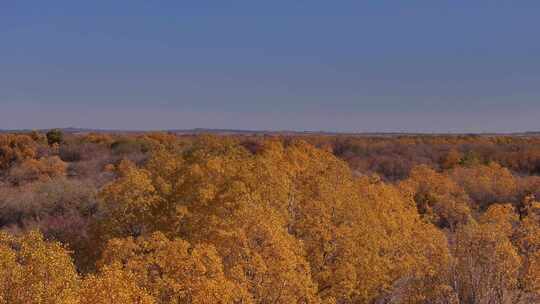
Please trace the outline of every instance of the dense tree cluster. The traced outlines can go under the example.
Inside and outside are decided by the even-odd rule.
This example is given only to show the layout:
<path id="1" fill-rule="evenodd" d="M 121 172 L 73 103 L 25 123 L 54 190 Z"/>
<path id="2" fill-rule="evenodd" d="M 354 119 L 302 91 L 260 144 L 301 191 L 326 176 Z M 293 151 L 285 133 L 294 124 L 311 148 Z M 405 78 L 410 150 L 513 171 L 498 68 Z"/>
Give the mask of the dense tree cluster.
<path id="1" fill-rule="evenodd" d="M 120 134 L 63 134 L 56 129 L 48 133 L 0 134 L 0 299 L 0 303 L 89 303 L 266 304 L 274 303 L 355 304 L 475 304 L 538 303 L 540 299 L 540 203 L 534 199 L 540 195 L 540 140 L 534 138 L 471 136 L 346 137 L 342 136 L 184 136 L 162 133 Z"/>
<path id="2" fill-rule="evenodd" d="M 441 136 L 409 136 L 354 137 L 340 136 L 307 138 L 312 143 L 320 147 L 327 147 L 333 151 L 335 155 L 347 161 L 353 170 L 376 173 L 388 180 L 393 181 L 406 178 L 412 168 L 423 164 L 438 170 L 446 170 L 461 166 L 487 165 L 495 162 L 515 172 L 528 175 L 540 174 L 540 138 L 532 136 L 491 136 L 469 135 Z"/>

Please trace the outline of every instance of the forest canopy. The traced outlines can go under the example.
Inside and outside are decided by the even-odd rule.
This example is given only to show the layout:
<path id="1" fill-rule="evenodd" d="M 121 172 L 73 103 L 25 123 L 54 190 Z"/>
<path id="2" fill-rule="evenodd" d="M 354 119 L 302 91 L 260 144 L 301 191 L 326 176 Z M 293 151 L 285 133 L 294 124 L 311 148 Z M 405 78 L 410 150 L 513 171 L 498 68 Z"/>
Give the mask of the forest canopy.
<path id="1" fill-rule="evenodd" d="M 540 201 L 540 137 L 457 135 L 453 136 L 237 135 L 182 135 L 171 133 L 97 133 L 63 134 L 59 129 L 48 132 L 0 134 L 0 303 L 250 303 L 384 304 L 533 303 L 540 302 Z"/>

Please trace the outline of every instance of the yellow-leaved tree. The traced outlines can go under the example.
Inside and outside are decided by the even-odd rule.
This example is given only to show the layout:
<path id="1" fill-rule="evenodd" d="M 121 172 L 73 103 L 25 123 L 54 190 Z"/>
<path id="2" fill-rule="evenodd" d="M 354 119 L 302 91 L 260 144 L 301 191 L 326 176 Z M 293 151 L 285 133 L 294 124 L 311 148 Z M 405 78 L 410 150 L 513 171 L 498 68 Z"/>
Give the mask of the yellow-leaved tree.
<path id="1" fill-rule="evenodd" d="M 188 148 L 178 150 L 165 147 L 157 149 L 143 168 L 124 163 L 119 168 L 120 177 L 104 189 L 101 195 L 105 211 L 99 229 L 103 244 L 110 238 L 145 237 L 158 230 L 171 240 L 181 239 L 194 248 L 210 246 L 222 262 L 224 279 L 246 291 L 255 303 L 369 303 L 378 296 L 392 291 L 398 281 L 407 282 L 407 286 L 422 284 L 442 285 L 441 277 L 449 261 L 445 236 L 418 215 L 413 197 L 403 193 L 393 186 L 355 178 L 345 163 L 327 152 L 300 141 L 284 142 L 277 140 L 265 140 L 256 152 L 250 152 L 232 138 L 202 137 Z"/>
<path id="2" fill-rule="evenodd" d="M 117 287 L 130 286 L 123 292 L 116 292 L 115 294 L 131 300 L 135 303 L 160 303 L 181 304 L 185 303 L 202 304 L 251 303 L 251 297 L 243 287 L 227 279 L 224 275 L 222 261 L 214 247 L 210 245 L 200 244 L 194 247 L 185 241 L 179 239 L 170 240 L 161 233 L 154 233 L 148 237 L 116 239 L 109 241 L 101 259 L 99 263 L 100 267 L 98 274 L 86 283 L 90 291 L 94 282 L 105 285 L 109 282 L 115 280 L 122 280 L 128 283 Z M 113 282 L 112 287 L 116 287 Z"/>
<path id="3" fill-rule="evenodd" d="M 463 189 L 459 186 L 449 177 L 441 173 L 435 171 L 427 166 L 423 165 L 412 169 L 408 179 L 400 183 L 400 187 L 406 192 L 413 196 L 415 202 L 419 213 L 426 219 L 440 228 L 445 228 L 454 231 L 458 225 L 468 223 L 472 217 L 470 207 L 470 199 Z"/>
<path id="4" fill-rule="evenodd" d="M 80 304 L 154 304 L 158 302 L 149 294 L 149 292 L 137 284 L 137 279 L 133 273 L 124 270 L 121 265 L 114 264 L 101 267 L 99 274 L 90 274 L 84 278 L 81 285 L 80 296 Z"/>
<path id="5" fill-rule="evenodd" d="M 73 304 L 78 303 L 79 280 L 68 251 L 59 243 L 45 241 L 40 233 L 32 232 L 19 236 L 14 236 L 0 231 L 0 304 L 27 304 L 31 303 L 56 304 Z"/>

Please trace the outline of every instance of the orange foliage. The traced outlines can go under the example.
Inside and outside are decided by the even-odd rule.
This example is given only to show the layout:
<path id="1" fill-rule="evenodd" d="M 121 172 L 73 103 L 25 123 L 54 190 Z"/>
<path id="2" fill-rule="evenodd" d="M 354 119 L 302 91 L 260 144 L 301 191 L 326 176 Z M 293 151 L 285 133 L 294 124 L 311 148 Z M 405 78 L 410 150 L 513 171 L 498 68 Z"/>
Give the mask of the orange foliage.
<path id="1" fill-rule="evenodd" d="M 184 136 L 168 133 L 70 135 L 53 147 L 48 147 L 40 134 L 23 135 L 0 135 L 0 224 L 5 232 L 0 232 L 0 303 L 36 303 L 245 304 L 293 303 L 302 304 L 452 304 L 465 303 L 478 304 L 537 303 L 540 299 L 540 204 L 534 199 L 540 180 L 533 176 L 520 176 L 514 171 L 535 172 L 537 139 L 470 136 L 341 137 L 337 136 L 274 137 L 240 136 Z M 38 228 L 44 233 L 26 232 L 30 227 Z"/>
<path id="2" fill-rule="evenodd" d="M 19 163 L 25 160 L 35 158 L 37 154 L 37 145 L 35 141 L 29 136 L 25 135 L 20 135 L 8 134 L 6 135 L 0 134 L 0 170 L 5 170 L 10 168 L 14 164 Z"/>
<path id="3" fill-rule="evenodd" d="M 19 165 L 12 168 L 9 172 L 9 180 L 13 183 L 17 185 L 24 183 L 36 181 L 44 181 L 59 177 L 66 176 L 67 164 L 58 157 L 56 156 L 51 157 L 45 157 L 37 160 L 35 159 L 29 159 L 24 161 Z"/>

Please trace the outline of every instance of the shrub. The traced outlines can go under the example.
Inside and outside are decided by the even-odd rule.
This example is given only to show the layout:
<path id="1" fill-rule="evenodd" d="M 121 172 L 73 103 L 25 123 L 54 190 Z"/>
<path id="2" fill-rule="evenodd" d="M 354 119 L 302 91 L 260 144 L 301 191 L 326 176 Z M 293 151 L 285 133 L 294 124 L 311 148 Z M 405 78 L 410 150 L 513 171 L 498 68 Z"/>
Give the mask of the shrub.
<path id="1" fill-rule="evenodd" d="M 62 143 L 63 141 L 64 136 L 62 131 L 58 129 L 55 129 L 48 131 L 46 135 L 49 146 L 50 145 L 58 144 L 58 145 Z"/>

